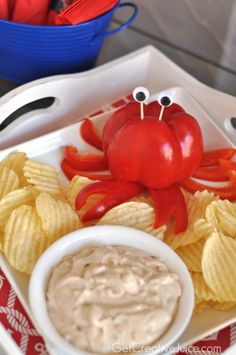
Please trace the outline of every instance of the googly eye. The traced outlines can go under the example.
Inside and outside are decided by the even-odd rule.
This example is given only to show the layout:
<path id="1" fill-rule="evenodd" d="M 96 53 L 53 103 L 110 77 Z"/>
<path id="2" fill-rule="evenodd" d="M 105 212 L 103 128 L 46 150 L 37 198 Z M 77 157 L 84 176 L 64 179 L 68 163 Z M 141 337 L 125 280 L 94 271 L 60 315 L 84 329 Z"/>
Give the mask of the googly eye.
<path id="1" fill-rule="evenodd" d="M 133 93 L 133 97 L 135 100 L 135 101 L 139 102 L 144 103 L 148 100 L 150 95 L 148 89 L 144 87 L 138 87 L 134 89 Z"/>
<path id="2" fill-rule="evenodd" d="M 171 97 L 169 96 L 162 96 L 162 97 L 158 99 L 158 103 L 162 106 L 167 107 L 171 105 L 172 105 L 173 102 Z"/>

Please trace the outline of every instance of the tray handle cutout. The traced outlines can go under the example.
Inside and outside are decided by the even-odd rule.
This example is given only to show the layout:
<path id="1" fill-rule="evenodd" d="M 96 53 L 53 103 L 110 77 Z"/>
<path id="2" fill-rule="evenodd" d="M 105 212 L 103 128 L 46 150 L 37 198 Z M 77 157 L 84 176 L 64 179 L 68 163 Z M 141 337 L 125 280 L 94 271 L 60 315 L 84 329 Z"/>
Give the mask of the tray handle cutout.
<path id="1" fill-rule="evenodd" d="M 226 118 L 224 122 L 224 127 L 227 133 L 228 132 L 232 134 L 235 134 L 236 132 L 236 117 L 229 117 L 231 118 Z"/>
<path id="2" fill-rule="evenodd" d="M 79 120 L 89 111 L 89 108 L 94 109 L 91 104 L 91 100 L 85 105 L 83 105 L 87 91 L 78 92 L 78 80 L 72 80 L 70 78 L 77 79 L 74 74 L 70 76 L 59 76 L 48 79 L 44 78 L 28 84 L 16 88 L 0 98 L 0 129 L 0 150 L 40 136 L 61 128 Z"/>
<path id="3" fill-rule="evenodd" d="M 47 97 L 37 100 L 36 100 L 23 106 L 18 109 L 17 109 L 7 117 L 0 123 L 0 132 L 1 132 L 14 122 L 20 117 L 25 114 L 31 112 L 41 109 L 45 109 L 50 107 L 54 104 L 55 100 L 55 97 Z"/>

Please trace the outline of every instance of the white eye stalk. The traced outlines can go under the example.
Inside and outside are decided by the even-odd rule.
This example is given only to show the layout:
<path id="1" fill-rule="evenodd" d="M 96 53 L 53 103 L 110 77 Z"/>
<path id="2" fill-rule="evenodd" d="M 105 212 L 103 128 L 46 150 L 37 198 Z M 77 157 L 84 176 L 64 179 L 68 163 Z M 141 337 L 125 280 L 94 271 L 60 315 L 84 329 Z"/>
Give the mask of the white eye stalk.
<path id="1" fill-rule="evenodd" d="M 167 107 L 171 106 L 173 102 L 172 103 L 172 98 L 169 96 L 164 96 L 159 99 L 158 98 L 158 103 L 162 106 L 160 112 L 159 117 L 159 121 L 163 120 L 162 119 L 165 107 Z"/>
<path id="2" fill-rule="evenodd" d="M 138 87 L 134 89 L 133 93 L 133 97 L 135 101 L 140 103 L 140 115 L 141 119 L 144 119 L 144 103 L 148 101 L 150 95 L 148 89 L 144 87 Z"/>

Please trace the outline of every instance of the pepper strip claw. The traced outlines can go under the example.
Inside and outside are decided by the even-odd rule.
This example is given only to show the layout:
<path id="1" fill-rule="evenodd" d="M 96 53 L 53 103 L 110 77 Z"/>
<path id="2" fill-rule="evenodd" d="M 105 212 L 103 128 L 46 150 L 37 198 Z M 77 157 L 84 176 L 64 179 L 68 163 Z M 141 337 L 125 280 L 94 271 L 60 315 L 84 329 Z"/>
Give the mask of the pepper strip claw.
<path id="1" fill-rule="evenodd" d="M 86 118 L 83 122 L 81 126 L 80 131 L 81 136 L 84 140 L 87 143 L 101 151 L 103 150 L 103 143 L 101 138 L 96 128 L 93 123 L 90 119 Z"/>
<path id="2" fill-rule="evenodd" d="M 187 210 L 185 200 L 182 192 L 179 185 L 175 184 L 168 187 L 160 190 L 156 190 L 150 189 L 150 194 L 154 204 L 156 214 L 155 219 L 154 228 L 157 228 L 167 223 L 171 216 L 175 216 L 175 235 L 183 231 L 187 228 L 188 220 Z"/>
<path id="3" fill-rule="evenodd" d="M 97 182 L 93 183 L 85 187 L 81 190 L 77 196 L 76 201 L 76 210 L 80 210 L 85 204 L 90 195 L 97 194 L 105 194 L 105 196 L 100 200 L 91 208 L 86 212 L 82 218 L 82 222 L 86 222 L 100 218 L 108 211 L 112 208 L 117 206 L 135 197 L 145 191 L 145 187 L 140 184 L 136 183 L 126 182 L 119 180 L 115 180 L 117 181 Z"/>

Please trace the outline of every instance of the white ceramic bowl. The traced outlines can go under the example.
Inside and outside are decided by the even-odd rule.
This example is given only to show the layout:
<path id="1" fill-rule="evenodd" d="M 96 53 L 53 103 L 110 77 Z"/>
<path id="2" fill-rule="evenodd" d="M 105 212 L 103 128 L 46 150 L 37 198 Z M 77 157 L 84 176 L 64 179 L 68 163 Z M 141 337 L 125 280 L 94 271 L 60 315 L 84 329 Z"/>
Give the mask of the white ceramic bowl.
<path id="1" fill-rule="evenodd" d="M 144 232 L 132 228 L 117 226 L 95 226 L 76 231 L 60 239 L 47 249 L 40 258 L 34 269 L 30 280 L 29 295 L 30 303 L 33 315 L 37 326 L 46 341 L 50 353 L 54 355 L 87 355 L 91 353 L 77 349 L 68 343 L 58 334 L 49 318 L 46 305 L 45 290 L 49 274 L 53 267 L 59 264 L 62 259 L 66 256 L 75 254 L 79 250 L 88 246 L 115 245 L 130 246 L 144 251 L 148 253 L 161 258 L 170 270 L 178 274 L 182 287 L 182 294 L 174 321 L 166 333 L 158 341 L 153 347 L 153 351 L 148 351 L 149 355 L 160 353 L 174 343 L 182 334 L 190 321 L 194 304 L 194 291 L 190 275 L 185 265 L 175 252 L 163 242 Z"/>

